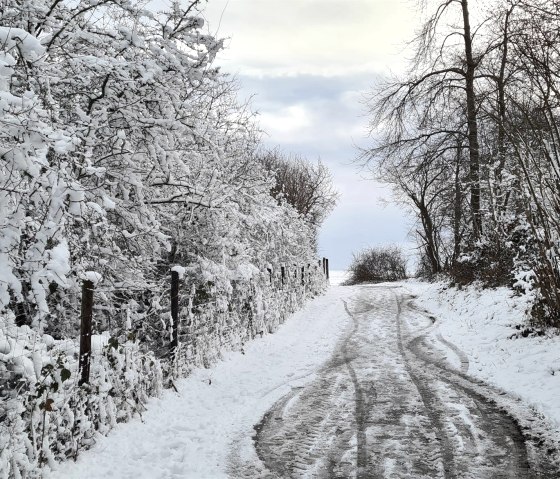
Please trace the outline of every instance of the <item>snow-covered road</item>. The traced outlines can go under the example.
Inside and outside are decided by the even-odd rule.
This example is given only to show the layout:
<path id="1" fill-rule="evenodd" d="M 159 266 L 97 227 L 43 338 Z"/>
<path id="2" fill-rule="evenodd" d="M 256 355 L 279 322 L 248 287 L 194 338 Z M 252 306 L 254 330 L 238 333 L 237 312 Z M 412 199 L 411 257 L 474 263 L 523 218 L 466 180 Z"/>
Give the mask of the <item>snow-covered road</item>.
<path id="1" fill-rule="evenodd" d="M 458 348 L 439 335 L 431 317 L 415 306 L 411 294 L 403 286 L 372 285 L 353 287 L 332 287 L 326 296 L 314 300 L 276 333 L 250 343 L 242 353 L 231 353 L 213 369 L 196 371 L 178 384 L 178 393 L 168 391 L 162 399 L 152 401 L 142 419 L 123 425 L 72 464 L 65 464 L 52 474 L 52 478 L 257 478 L 261 477 L 398 478 L 531 478 L 560 476 L 533 442 L 524 440 L 523 422 L 534 419 L 514 400 L 468 376 L 469 360 Z M 521 423 L 507 412 L 510 406 Z"/>

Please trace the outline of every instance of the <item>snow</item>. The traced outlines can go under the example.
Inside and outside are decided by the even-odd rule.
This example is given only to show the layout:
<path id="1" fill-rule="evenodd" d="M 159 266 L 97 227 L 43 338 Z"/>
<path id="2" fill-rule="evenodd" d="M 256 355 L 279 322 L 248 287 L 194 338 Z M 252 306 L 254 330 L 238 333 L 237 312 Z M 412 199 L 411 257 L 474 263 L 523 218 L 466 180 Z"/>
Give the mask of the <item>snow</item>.
<path id="1" fill-rule="evenodd" d="M 107 210 L 114 210 L 116 207 L 116 202 L 107 196 L 105 194 L 103 197 L 103 207 Z"/>
<path id="2" fill-rule="evenodd" d="M 142 418 L 118 426 L 109 436 L 96 438 L 97 445 L 91 450 L 81 454 L 76 463 L 66 463 L 45 477 L 63 479 L 128 478 L 142 479 L 184 477 L 217 479 L 227 477 L 228 451 L 235 449 L 241 455 L 252 454 L 251 438 L 254 433 L 253 427 L 272 404 L 292 389 L 311 380 L 315 372 L 331 354 L 348 321 L 341 299 L 347 299 L 355 292 L 351 288 L 331 287 L 327 294 L 309 302 L 304 309 L 296 313 L 274 334 L 257 339 L 246 345 L 242 352 L 230 353 L 213 369 L 195 369 L 190 376 L 176 383 L 178 393 L 168 389 L 161 399 L 151 399 Z"/>
<path id="3" fill-rule="evenodd" d="M 186 269 L 185 267 L 178 265 L 176 265 L 171 268 L 172 273 L 173 272 L 174 272 L 178 273 L 179 279 L 183 279 L 185 275 Z"/>
<path id="4" fill-rule="evenodd" d="M 92 355 L 100 355 L 103 349 L 108 343 L 110 337 L 106 332 L 105 334 L 95 335 L 96 334 L 91 335 L 91 349 Z"/>
<path id="5" fill-rule="evenodd" d="M 99 282 L 103 281 L 102 280 L 102 275 L 99 273 L 92 271 L 86 271 L 79 274 L 80 279 L 87 281 L 91 281 L 95 287 Z"/>
<path id="6" fill-rule="evenodd" d="M 236 273 L 236 278 L 240 280 L 248 281 L 253 277 L 259 274 L 259 270 L 253 264 L 243 263 L 237 266 Z"/>
<path id="7" fill-rule="evenodd" d="M 10 343 L 4 336 L 2 331 L 0 329 L 0 354 L 7 354 L 11 351 L 11 347 Z"/>
<path id="8" fill-rule="evenodd" d="M 345 281 L 347 280 L 349 276 L 349 272 L 348 271 L 340 270 L 331 270 L 333 271 L 329 271 L 329 280 L 331 285 L 339 286 L 340 285 Z"/>
<path id="9" fill-rule="evenodd" d="M 518 296 L 506 287 L 484 290 L 471 286 L 461 289 L 449 288 L 441 283 L 428 284 L 415 281 L 401 283 L 417 296 L 416 303 L 436 318 L 436 326 L 444 339 L 452 343 L 465 353 L 470 363 L 468 373 L 510 393 L 546 416 L 560 434 L 560 336 L 551 331 L 539 336 L 522 337 L 521 333 L 527 326 L 526 319 L 531 297 L 527 295 Z"/>
<path id="10" fill-rule="evenodd" d="M 61 286 L 66 287 L 66 277 L 70 271 L 70 253 L 68 243 L 66 240 L 62 240 L 61 242 L 49 251 L 49 260 L 46 268 L 47 272 L 47 277 L 49 280 L 57 282 Z"/>
<path id="11" fill-rule="evenodd" d="M 24 30 L 19 28 L 0 26 L 0 43 L 6 51 L 18 46 L 19 50 L 25 59 L 32 62 L 40 58 L 44 54 L 45 49 L 41 44 L 39 40 Z"/>

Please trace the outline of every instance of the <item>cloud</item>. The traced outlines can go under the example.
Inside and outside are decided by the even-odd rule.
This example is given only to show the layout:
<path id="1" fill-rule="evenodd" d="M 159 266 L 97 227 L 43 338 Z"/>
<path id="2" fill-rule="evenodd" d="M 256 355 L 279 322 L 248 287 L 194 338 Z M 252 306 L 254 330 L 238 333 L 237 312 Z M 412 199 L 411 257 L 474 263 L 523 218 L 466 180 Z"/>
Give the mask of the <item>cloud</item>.
<path id="1" fill-rule="evenodd" d="M 282 1 L 262 0 L 211 0 L 207 8 L 210 32 L 230 38 L 229 47 L 220 58 L 229 71 L 248 73 L 254 76 L 273 76 L 303 74 L 335 75 L 399 68 L 403 62 L 403 40 L 409 38 L 416 21 L 410 0 L 286 0 Z"/>
<path id="2" fill-rule="evenodd" d="M 254 93 L 253 105 L 260 114 L 261 125 L 268 134 L 265 141 L 270 144 L 303 149 L 302 153 L 314 156 L 336 157 L 336 161 L 350 162 L 356 153 L 352 146 L 354 142 L 363 142 L 367 128 L 367 119 L 364 115 L 364 109 L 359 100 L 372 85 L 376 77 L 371 74 L 363 75 L 327 77 L 315 75 L 301 75 L 294 77 L 257 78 L 244 75 L 239 75 L 239 81 L 242 86 L 241 95 L 248 97 Z"/>
<path id="3" fill-rule="evenodd" d="M 260 126 L 273 138 L 281 138 L 286 136 L 291 137 L 302 130 L 311 126 L 310 113 L 304 105 L 295 104 L 279 108 L 275 111 L 263 112 L 260 116 Z"/>

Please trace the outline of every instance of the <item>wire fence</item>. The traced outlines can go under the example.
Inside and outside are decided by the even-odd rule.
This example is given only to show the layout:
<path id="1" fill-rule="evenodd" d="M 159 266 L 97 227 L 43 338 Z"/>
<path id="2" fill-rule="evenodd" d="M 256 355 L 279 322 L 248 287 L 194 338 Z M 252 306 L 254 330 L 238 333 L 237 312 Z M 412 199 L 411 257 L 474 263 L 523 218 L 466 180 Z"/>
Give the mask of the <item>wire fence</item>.
<path id="1" fill-rule="evenodd" d="M 209 367 L 227 350 L 241 350 L 250 339 L 275 331 L 288 316 L 302 306 L 306 299 L 322 292 L 328 280 L 328 259 L 301 265 L 270 266 L 249 279 L 232 281 L 228 290 L 218 292 L 182 279 L 178 271 L 170 271 L 167 288 L 122 291 L 84 280 L 78 304 L 65 314 L 71 314 L 80 324 L 79 338 L 56 339 L 24 325 L 17 325 L 14 313 L 9 313 L 0 320 L 0 477 L 40 477 L 42 468 L 76 456 L 80 450 L 91 447 L 99 435 L 104 435 L 117 424 L 144 412 L 147 398 L 160 395 L 164 388 L 175 387 L 175 379 L 188 375 L 194 367 Z M 109 303 L 118 291 L 119 307 Z"/>

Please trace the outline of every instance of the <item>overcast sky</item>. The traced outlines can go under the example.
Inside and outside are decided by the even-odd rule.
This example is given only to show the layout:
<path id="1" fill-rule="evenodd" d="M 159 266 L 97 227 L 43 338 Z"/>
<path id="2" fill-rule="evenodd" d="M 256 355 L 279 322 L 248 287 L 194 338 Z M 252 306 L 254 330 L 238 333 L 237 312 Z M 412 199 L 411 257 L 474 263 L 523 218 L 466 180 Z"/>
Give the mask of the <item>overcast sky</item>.
<path id="1" fill-rule="evenodd" d="M 405 43 L 414 34 L 416 13 L 411 1 L 403 0 L 209 0 L 206 13 L 210 31 L 227 40 L 227 48 L 220 56 L 218 61 L 224 71 L 235 75 L 240 80 L 242 97 L 253 96 L 252 105 L 259 112 L 261 125 L 268 133 L 266 143 L 314 160 L 320 157 L 333 173 L 335 186 L 341 196 L 338 206 L 323 226 L 320 235 L 320 254 L 329 257 L 332 269 L 343 269 L 349 264 L 353 252 L 366 246 L 392 243 L 409 244 L 410 221 L 398 207 L 381 205 L 382 200 L 390 198 L 389 190 L 372 181 L 363 179 L 351 161 L 358 155 L 355 145 L 366 146 L 368 141 L 365 135 L 367 123 L 362 97 L 374 84 L 379 75 L 401 69 L 406 58 Z"/>

